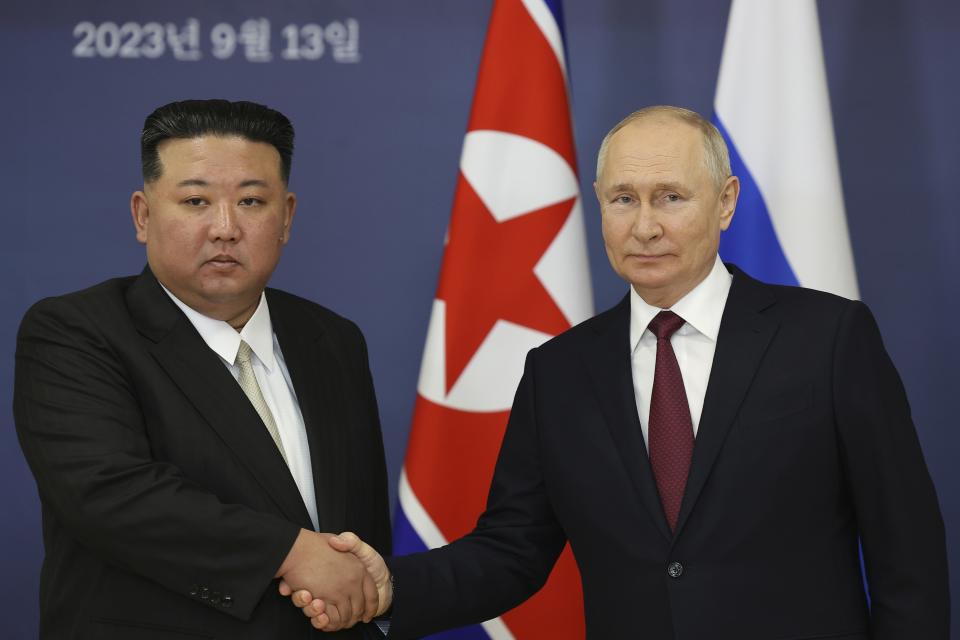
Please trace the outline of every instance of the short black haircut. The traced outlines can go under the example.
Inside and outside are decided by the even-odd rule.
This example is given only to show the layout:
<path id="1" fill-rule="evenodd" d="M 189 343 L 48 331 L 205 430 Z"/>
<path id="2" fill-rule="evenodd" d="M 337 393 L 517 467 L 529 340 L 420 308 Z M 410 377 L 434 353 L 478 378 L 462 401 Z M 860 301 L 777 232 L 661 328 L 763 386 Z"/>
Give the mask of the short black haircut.
<path id="1" fill-rule="evenodd" d="M 158 153 L 159 144 L 168 139 L 190 139 L 208 135 L 228 137 L 237 136 L 256 142 L 262 142 L 272 145 L 280 154 L 282 179 L 286 185 L 289 180 L 294 144 L 294 129 L 288 118 L 281 113 L 263 105 L 247 101 L 232 102 L 220 99 L 176 101 L 159 107 L 146 118 L 141 137 L 141 159 L 144 184 L 154 181 L 161 176 L 162 168 Z"/>

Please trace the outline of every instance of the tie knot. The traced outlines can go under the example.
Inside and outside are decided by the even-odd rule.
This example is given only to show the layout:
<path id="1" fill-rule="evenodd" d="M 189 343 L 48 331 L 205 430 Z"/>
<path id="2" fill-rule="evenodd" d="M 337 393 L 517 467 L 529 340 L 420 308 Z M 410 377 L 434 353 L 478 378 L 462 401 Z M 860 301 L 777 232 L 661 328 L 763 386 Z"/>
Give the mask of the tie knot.
<path id="1" fill-rule="evenodd" d="M 685 323 L 684 319 L 673 312 L 668 310 L 662 310 L 649 322 L 648 329 L 659 339 L 668 339 Z"/>
<path id="2" fill-rule="evenodd" d="M 248 343 L 243 340 L 241 340 L 235 361 L 235 365 L 247 364 L 251 362 L 251 358 L 252 350 Z"/>

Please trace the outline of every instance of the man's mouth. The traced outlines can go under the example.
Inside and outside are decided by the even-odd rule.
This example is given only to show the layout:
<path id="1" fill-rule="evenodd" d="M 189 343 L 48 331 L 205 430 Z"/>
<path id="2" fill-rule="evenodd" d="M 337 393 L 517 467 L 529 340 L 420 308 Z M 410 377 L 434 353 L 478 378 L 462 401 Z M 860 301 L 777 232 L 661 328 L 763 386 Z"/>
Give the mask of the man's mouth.
<path id="1" fill-rule="evenodd" d="M 225 254 L 219 254 L 207 260 L 208 264 L 211 264 L 215 266 L 226 266 L 236 264 L 239 262 L 233 257 L 229 255 Z"/>

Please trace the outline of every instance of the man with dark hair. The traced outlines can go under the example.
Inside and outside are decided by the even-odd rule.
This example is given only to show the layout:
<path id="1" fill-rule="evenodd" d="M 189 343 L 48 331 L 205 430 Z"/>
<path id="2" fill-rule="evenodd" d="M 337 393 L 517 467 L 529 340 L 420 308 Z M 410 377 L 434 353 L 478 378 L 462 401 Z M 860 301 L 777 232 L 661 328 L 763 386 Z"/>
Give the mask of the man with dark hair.
<path id="1" fill-rule="evenodd" d="M 383 608 L 392 601 L 391 638 L 409 638 L 499 615 L 539 590 L 566 541 L 570 541 L 582 578 L 587 636 L 592 639 L 697 640 L 948 640 L 949 608 L 944 527 L 901 382 L 883 346 L 876 323 L 864 304 L 817 291 L 760 283 L 718 257 L 719 238 L 733 218 L 740 187 L 720 132 L 696 112 L 663 105 L 634 112 L 611 130 L 601 146 L 595 185 L 606 251 L 613 270 L 631 286 L 620 304 L 530 351 L 500 452 L 485 511 L 473 532 L 437 550 L 386 560 L 352 534 L 329 538 L 332 545 L 363 558 L 383 595 Z M 339 629 L 343 617 L 303 591 L 292 595 L 318 628 Z M 865 592 L 857 549 L 861 548 L 868 586 Z"/>
<path id="2" fill-rule="evenodd" d="M 143 190 L 132 194 L 131 209 L 137 240 L 145 245 L 148 265 L 139 276 L 113 279 L 82 291 L 40 301 L 26 313 L 17 341 L 14 411 L 20 443 L 40 489 L 46 555 L 41 576 L 41 638 L 307 638 L 314 631 L 273 585 L 275 578 L 324 594 L 344 620 L 369 622 L 377 607 L 377 590 L 358 560 L 332 550 L 321 531 L 356 530 L 381 548 L 390 544 L 384 457 L 377 409 L 363 336 L 353 323 L 316 304 L 266 286 L 290 235 L 297 199 L 287 188 L 295 133 L 281 113 L 250 102 L 183 101 L 160 107 L 146 119 L 142 136 Z M 343 634 L 356 639 L 381 635 L 375 626 L 364 623 Z"/>
<path id="3" fill-rule="evenodd" d="M 211 100 L 189 100 L 171 103 L 158 108 L 146 118 L 141 138 L 141 160 L 144 183 L 154 182 L 162 173 L 158 148 L 163 141 L 173 138 L 185 139 L 206 136 L 234 137 L 238 136 L 253 142 L 262 142 L 273 146 L 280 156 L 282 181 L 285 185 L 289 182 L 294 144 L 294 129 L 289 120 L 280 112 L 252 102 L 244 101 Z"/>

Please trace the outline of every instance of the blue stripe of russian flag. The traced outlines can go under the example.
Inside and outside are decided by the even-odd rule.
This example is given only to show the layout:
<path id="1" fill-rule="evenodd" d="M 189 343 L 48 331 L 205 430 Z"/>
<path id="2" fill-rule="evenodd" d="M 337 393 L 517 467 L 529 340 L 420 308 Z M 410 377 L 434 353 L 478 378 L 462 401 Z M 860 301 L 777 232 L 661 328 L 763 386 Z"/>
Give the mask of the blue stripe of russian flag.
<path id="1" fill-rule="evenodd" d="M 724 261 L 732 262 L 752 276 L 766 282 L 789 285 L 798 285 L 798 280 L 789 264 L 774 230 L 766 203 L 752 175 L 740 156 L 735 143 L 718 117 L 714 116 L 713 121 L 725 139 L 729 150 L 732 173 L 739 178 L 741 190 L 733 222 L 728 230 L 721 234 L 719 254 Z"/>

